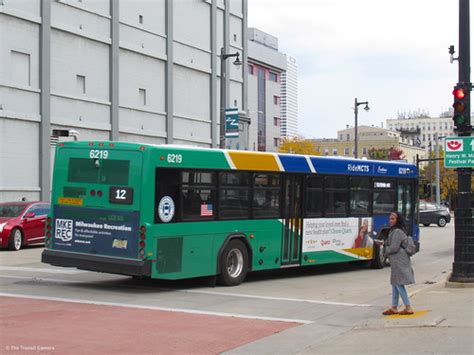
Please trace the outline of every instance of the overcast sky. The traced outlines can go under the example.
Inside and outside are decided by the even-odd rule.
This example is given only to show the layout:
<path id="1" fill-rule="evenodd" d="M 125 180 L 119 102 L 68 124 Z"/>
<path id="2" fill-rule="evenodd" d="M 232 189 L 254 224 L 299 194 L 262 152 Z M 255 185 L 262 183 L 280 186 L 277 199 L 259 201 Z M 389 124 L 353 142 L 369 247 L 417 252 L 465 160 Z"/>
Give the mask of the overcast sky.
<path id="1" fill-rule="evenodd" d="M 448 50 L 452 43 L 458 49 L 458 0 L 252 0 L 248 0 L 249 27 L 255 27 L 279 38 L 279 51 L 296 57 L 298 65 L 299 105 L 299 133 L 308 138 L 335 138 L 338 130 L 345 128 L 347 124 L 354 126 L 354 99 L 361 101 L 368 100 L 371 110 L 366 112 L 359 106 L 359 125 L 385 125 L 386 118 L 397 118 L 397 113 L 419 110 L 428 111 L 433 118 L 452 106 L 452 89 L 458 79 L 457 62 L 450 64 Z M 473 35 L 471 19 L 471 43 Z M 471 18 L 474 4 L 471 4 Z"/>

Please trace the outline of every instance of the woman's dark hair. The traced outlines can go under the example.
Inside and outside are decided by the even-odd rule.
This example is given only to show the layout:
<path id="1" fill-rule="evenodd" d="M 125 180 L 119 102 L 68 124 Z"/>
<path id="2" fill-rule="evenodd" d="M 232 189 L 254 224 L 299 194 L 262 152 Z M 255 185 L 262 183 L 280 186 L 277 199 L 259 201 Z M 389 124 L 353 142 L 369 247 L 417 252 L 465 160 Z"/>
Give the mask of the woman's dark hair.
<path id="1" fill-rule="evenodd" d="M 390 213 L 393 214 L 395 214 L 397 218 L 397 222 L 396 223 L 392 228 L 398 228 L 405 232 L 405 234 L 407 230 L 406 227 L 405 220 L 402 214 L 396 211 L 394 211 Z"/>

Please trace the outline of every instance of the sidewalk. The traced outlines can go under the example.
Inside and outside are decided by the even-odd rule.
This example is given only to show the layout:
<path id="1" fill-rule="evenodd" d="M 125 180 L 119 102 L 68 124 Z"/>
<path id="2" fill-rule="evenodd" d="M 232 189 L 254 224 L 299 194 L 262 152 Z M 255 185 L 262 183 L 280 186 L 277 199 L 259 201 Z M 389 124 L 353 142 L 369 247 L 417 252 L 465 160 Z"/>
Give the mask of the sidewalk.
<path id="1" fill-rule="evenodd" d="M 363 354 L 474 354 L 474 288 L 447 288 L 444 281 L 414 292 L 411 299 L 416 312 L 414 316 L 395 316 L 385 317 L 380 315 L 391 299 L 378 299 L 373 302 L 374 307 L 365 310 L 353 309 L 321 319 L 314 323 L 290 329 L 225 353 L 228 354 Z"/>

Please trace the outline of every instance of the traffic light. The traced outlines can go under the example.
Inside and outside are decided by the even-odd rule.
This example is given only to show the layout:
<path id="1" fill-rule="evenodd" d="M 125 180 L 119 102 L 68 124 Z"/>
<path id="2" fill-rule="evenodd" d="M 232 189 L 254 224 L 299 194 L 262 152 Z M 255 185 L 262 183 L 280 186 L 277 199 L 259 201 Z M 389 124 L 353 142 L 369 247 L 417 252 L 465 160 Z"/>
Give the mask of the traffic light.
<path id="1" fill-rule="evenodd" d="M 461 132 L 470 131 L 470 112 L 468 102 L 469 104 L 469 94 L 468 85 L 459 84 L 453 89 L 454 102 L 453 106 L 454 110 L 454 114 L 453 119 L 456 131 Z"/>

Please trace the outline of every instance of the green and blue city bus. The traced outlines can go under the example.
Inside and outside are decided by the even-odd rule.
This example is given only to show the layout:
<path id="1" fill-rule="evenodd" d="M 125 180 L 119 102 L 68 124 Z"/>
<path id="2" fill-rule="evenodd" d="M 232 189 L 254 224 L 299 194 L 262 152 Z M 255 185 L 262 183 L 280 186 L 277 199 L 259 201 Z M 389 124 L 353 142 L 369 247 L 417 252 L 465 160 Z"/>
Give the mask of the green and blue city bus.
<path id="1" fill-rule="evenodd" d="M 400 211 L 406 218 L 409 233 L 418 244 L 419 228 L 416 220 L 417 198 L 417 170 L 415 165 L 398 162 L 260 152 L 236 151 L 167 145 L 108 142 L 66 142 L 58 145 L 54 165 L 51 213 L 47 220 L 46 247 L 42 255 L 42 261 L 49 264 L 86 270 L 151 278 L 172 280 L 215 275 L 221 285 L 236 285 L 242 282 L 249 271 L 253 271 L 354 261 L 365 261 L 381 269 L 385 263 L 383 250 L 372 240 L 385 237 L 388 229 L 388 216 L 391 211 Z"/>

